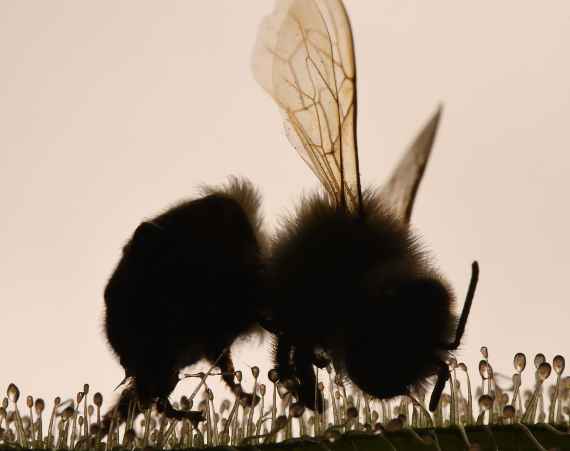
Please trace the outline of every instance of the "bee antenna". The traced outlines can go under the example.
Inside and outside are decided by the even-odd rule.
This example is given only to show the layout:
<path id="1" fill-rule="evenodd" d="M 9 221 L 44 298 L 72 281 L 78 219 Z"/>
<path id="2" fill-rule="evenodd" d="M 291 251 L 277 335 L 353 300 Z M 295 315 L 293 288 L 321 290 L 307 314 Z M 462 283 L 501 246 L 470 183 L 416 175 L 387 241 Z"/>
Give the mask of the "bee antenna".
<path id="1" fill-rule="evenodd" d="M 449 370 L 448 365 L 444 362 L 440 361 L 438 364 L 439 368 L 437 375 L 437 380 L 435 385 L 430 399 L 429 408 L 430 411 L 435 411 L 436 409 L 442 394 L 448 379 L 449 379 Z"/>
<path id="2" fill-rule="evenodd" d="M 125 384 L 130 378 L 130 376 L 126 374 L 123 380 L 117 385 L 113 391 L 115 391 Z"/>
<path id="3" fill-rule="evenodd" d="M 479 266 L 477 261 L 472 262 L 472 272 L 470 282 L 461 315 L 456 329 L 455 340 L 445 346 L 449 350 L 454 350 L 458 348 L 464 333 L 467 321 L 470 311 L 479 277 Z"/>

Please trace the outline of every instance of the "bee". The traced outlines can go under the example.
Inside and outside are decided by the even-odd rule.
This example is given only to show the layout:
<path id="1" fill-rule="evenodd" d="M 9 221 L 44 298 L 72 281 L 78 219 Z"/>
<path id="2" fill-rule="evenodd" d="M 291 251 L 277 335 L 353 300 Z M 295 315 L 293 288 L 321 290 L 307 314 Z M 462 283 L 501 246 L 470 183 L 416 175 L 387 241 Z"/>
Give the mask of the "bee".
<path id="1" fill-rule="evenodd" d="M 143 222 L 135 230 L 105 288 L 105 331 L 108 343 L 124 368 L 126 388 L 103 422 L 103 430 L 108 430 L 114 410 L 124 422 L 132 400 L 139 411 L 154 402 L 168 417 L 203 421 L 202 412 L 176 410 L 167 398 L 177 385 L 179 370 L 205 359 L 220 368 L 224 382 L 245 403 L 257 403 L 257 395 L 243 392 L 234 379 L 234 366 L 229 349 L 236 340 L 264 329 L 276 335 L 274 362 L 279 380 L 307 407 L 323 411 L 323 401 L 315 390 L 314 364 L 321 368 L 331 361 L 337 372 L 371 395 L 381 399 L 407 393 L 437 373 L 438 377 L 430 405 L 433 411 L 449 375 L 445 359 L 459 346 L 468 317 L 478 277 L 478 265 L 474 263 L 470 286 L 461 317 L 454 316 L 454 294 L 445 279 L 434 269 L 409 226 L 414 200 L 434 142 L 441 112 L 435 113 L 406 153 L 381 191 L 361 190 L 356 139 L 356 78 L 351 30 L 346 12 L 341 1 L 278 0 L 275 12 L 261 24 L 253 62 L 254 76 L 276 101 L 283 114 L 289 139 L 320 180 L 325 191 L 303 199 L 297 213 L 269 241 L 262 230 L 259 193 L 248 180 L 233 178 L 223 187 L 205 188 L 202 197 L 182 202 Z"/>
<path id="2" fill-rule="evenodd" d="M 382 399 L 411 394 L 433 376 L 438 376 L 429 406 L 434 411 L 450 374 L 446 360 L 460 344 L 469 314 L 478 278 L 478 263 L 473 263 L 470 284 L 461 316 L 454 315 L 455 296 L 450 285 L 432 264 L 417 235 L 410 230 L 410 219 L 415 197 L 429 157 L 441 116 L 441 108 L 436 112 L 409 147 L 385 185 L 379 190 L 361 188 L 356 133 L 356 70 L 351 27 L 347 13 L 341 0 L 277 0 L 274 12 L 261 23 L 253 58 L 253 71 L 256 79 L 279 106 L 289 141 L 321 182 L 323 191 L 303 198 L 294 216 L 285 221 L 272 240 L 268 271 L 271 299 L 270 313 L 262 319 L 262 325 L 276 335 L 273 359 L 280 381 L 294 392 L 299 402 L 312 409 L 323 410 L 323 401 L 315 386 L 314 365 L 321 368 L 331 362 L 338 374 L 371 396 Z"/>
<path id="3" fill-rule="evenodd" d="M 264 241 L 259 210 L 260 196 L 248 180 L 232 178 L 225 186 L 204 188 L 202 197 L 181 202 L 155 217 L 141 223 L 123 249 L 122 255 L 104 290 L 105 310 L 105 331 L 108 342 L 124 369 L 126 386 L 116 404 L 103 419 L 103 430 L 108 431 L 115 409 L 121 421 L 126 419 L 131 401 L 135 401 L 137 412 L 155 402 L 159 409 L 171 418 L 187 418 L 195 422 L 203 420 L 201 411 L 176 411 L 167 398 L 179 382 L 178 371 L 203 359 L 219 367 L 228 386 L 245 403 L 256 402 L 257 397 L 241 391 L 241 387 L 234 381 L 234 366 L 229 349 L 236 338 L 259 331 L 258 314 L 266 296 L 262 296 L 264 272 Z"/>

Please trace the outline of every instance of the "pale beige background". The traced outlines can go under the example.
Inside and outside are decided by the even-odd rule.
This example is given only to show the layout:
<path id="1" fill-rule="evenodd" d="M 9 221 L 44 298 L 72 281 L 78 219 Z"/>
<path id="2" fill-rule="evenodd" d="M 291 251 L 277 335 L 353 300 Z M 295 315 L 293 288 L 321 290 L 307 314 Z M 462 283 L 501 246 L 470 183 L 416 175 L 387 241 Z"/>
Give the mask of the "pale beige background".
<path id="1" fill-rule="evenodd" d="M 58 1 L 40 2 L 3 0 L 0 4 L 0 193 L 3 216 L 0 224 L 0 329 L 2 364 L 0 388 L 15 380 L 23 392 L 51 398 L 72 395 L 86 382 L 107 395 L 123 374 L 107 347 L 102 332 L 102 289 L 118 258 L 121 247 L 139 221 L 179 199 L 193 194 L 199 182 L 221 183 L 229 173 L 248 176 L 262 189 L 268 228 L 273 227 L 277 217 L 293 205 L 300 192 L 317 186 L 316 180 L 287 143 L 276 108 L 251 77 L 249 63 L 258 23 L 273 7 L 270 1 Z M 498 371 L 511 372 L 514 352 L 568 354 L 570 222 L 567 205 L 570 163 L 570 6 L 568 2 L 485 1 L 473 2 L 347 1 L 354 29 L 359 75 L 359 142 L 364 182 L 379 184 L 383 180 L 414 133 L 441 100 L 445 103 L 445 116 L 412 220 L 462 298 L 467 284 L 471 259 L 481 262 L 481 283 L 460 355 L 475 370 L 481 345 L 489 345 L 491 361 Z M 263 346 L 238 354 L 238 365 L 243 368 L 266 359 L 267 349 Z"/>

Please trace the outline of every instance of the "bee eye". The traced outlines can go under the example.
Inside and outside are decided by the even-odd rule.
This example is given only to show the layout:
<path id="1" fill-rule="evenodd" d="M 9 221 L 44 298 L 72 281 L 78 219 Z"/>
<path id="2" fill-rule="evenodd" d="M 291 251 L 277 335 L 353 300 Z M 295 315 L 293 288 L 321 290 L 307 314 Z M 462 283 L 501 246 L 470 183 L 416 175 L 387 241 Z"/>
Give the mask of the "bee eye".
<path id="1" fill-rule="evenodd" d="M 123 248 L 123 254 L 139 254 L 147 257 L 154 254 L 156 250 L 164 246 L 167 239 L 167 235 L 164 229 L 156 223 L 144 221 L 136 229 L 131 239 Z"/>
<path id="2" fill-rule="evenodd" d="M 144 221 L 137 227 L 133 235 L 131 243 L 147 243 L 153 241 L 160 240 L 164 235 L 164 229 L 156 223 L 152 222 Z"/>

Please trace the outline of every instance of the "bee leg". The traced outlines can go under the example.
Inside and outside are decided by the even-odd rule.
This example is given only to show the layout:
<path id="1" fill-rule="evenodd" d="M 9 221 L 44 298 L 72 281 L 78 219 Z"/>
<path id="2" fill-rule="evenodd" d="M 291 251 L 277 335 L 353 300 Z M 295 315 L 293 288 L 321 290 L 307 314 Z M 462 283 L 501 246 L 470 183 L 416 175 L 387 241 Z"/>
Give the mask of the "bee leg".
<path id="1" fill-rule="evenodd" d="M 211 363 L 216 365 L 222 371 L 222 379 L 234 394 L 239 397 L 241 402 L 245 405 L 256 405 L 260 401 L 260 397 L 254 394 L 247 393 L 242 391 L 241 385 L 236 383 L 234 379 L 235 369 L 230 352 L 230 345 L 212 347 L 212 349 L 207 351 L 207 358 Z"/>
<path id="2" fill-rule="evenodd" d="M 430 399 L 429 408 L 430 411 L 435 411 L 439 402 L 444 389 L 447 382 L 449 378 L 449 369 L 448 365 L 444 362 L 439 362 L 439 369 L 437 375 L 437 380 L 435 385 Z"/>
<path id="3" fill-rule="evenodd" d="M 190 420 L 195 427 L 200 422 L 206 419 L 202 411 L 183 411 L 175 409 L 170 402 L 168 398 L 160 398 L 157 403 L 157 411 L 160 413 L 164 413 L 166 417 L 175 419 L 179 420 L 186 419 Z"/>
<path id="4" fill-rule="evenodd" d="M 450 350 L 454 350 L 458 348 L 461 342 L 462 337 L 464 333 L 467 321 L 469 315 L 478 281 L 479 275 L 479 266 L 477 261 L 472 262 L 472 271 L 471 278 L 466 297 L 460 318 L 456 329 L 455 338 L 453 342 L 446 344 L 446 349 Z"/>
<path id="5" fill-rule="evenodd" d="M 317 382 L 315 374 L 315 369 L 313 365 L 314 355 L 314 350 L 310 347 L 302 346 L 296 348 L 294 358 L 296 372 L 299 382 L 297 389 L 297 395 L 298 401 L 309 409 L 313 409 L 321 413 L 323 412 L 324 404 L 321 392 L 317 389 Z"/>
<path id="6" fill-rule="evenodd" d="M 461 315 L 456 329 L 455 338 L 453 342 L 445 344 L 444 348 L 450 351 L 458 348 L 465 330 L 466 325 L 472 304 L 479 277 L 479 266 L 477 261 L 472 262 L 472 270 L 470 282 Z M 439 402 L 441 396 L 449 377 L 449 370 L 448 365 L 444 362 L 440 362 L 437 376 L 437 380 L 431 396 L 429 407 L 430 411 L 435 411 Z"/>
<path id="7" fill-rule="evenodd" d="M 117 403 L 104 415 L 102 423 L 102 433 L 107 435 L 115 410 L 119 419 L 117 426 L 126 421 L 131 401 L 135 401 L 135 407 L 136 413 L 151 406 L 156 399 L 166 399 L 173 390 L 178 382 L 178 372 L 175 368 L 170 360 L 165 360 L 156 362 L 152 365 L 140 365 L 133 371 L 128 371 L 133 375 L 132 379 L 128 381 L 127 387 L 123 390 Z"/>
<path id="8" fill-rule="evenodd" d="M 99 434 L 100 434 L 102 438 L 106 436 L 109 431 L 115 412 L 118 417 L 118 424 L 115 426 L 118 427 L 127 420 L 129 408 L 131 401 L 135 401 L 135 411 L 138 415 L 139 411 L 136 394 L 132 386 L 127 386 L 123 391 L 115 404 L 104 415 L 100 424 Z"/>
<path id="9" fill-rule="evenodd" d="M 299 402 L 309 408 L 322 412 L 323 408 L 323 401 L 321 393 L 317 390 L 315 373 L 313 367 L 314 351 L 311 347 L 295 344 L 284 335 L 279 335 L 277 342 L 276 351 L 274 359 L 275 367 L 278 373 L 279 380 L 287 390 L 293 393 Z"/>
<path id="10" fill-rule="evenodd" d="M 287 336 L 282 334 L 277 337 L 277 342 L 275 348 L 275 353 L 273 358 L 275 370 L 277 371 L 279 381 L 286 389 L 291 391 L 295 390 L 298 385 L 298 381 L 295 374 L 295 366 L 294 357 L 296 350 L 294 345 L 291 340 L 289 340 Z"/>
<path id="11" fill-rule="evenodd" d="M 155 400 L 157 409 L 160 413 L 164 413 L 168 418 L 181 419 L 189 419 L 194 425 L 205 419 L 200 411 L 185 411 L 175 409 L 171 404 L 168 398 L 179 382 L 179 370 L 172 360 L 167 360 L 155 363 L 155 365 L 147 367 L 144 371 L 139 368 L 134 379 L 134 386 L 139 403 L 143 409 L 148 408 Z"/>

